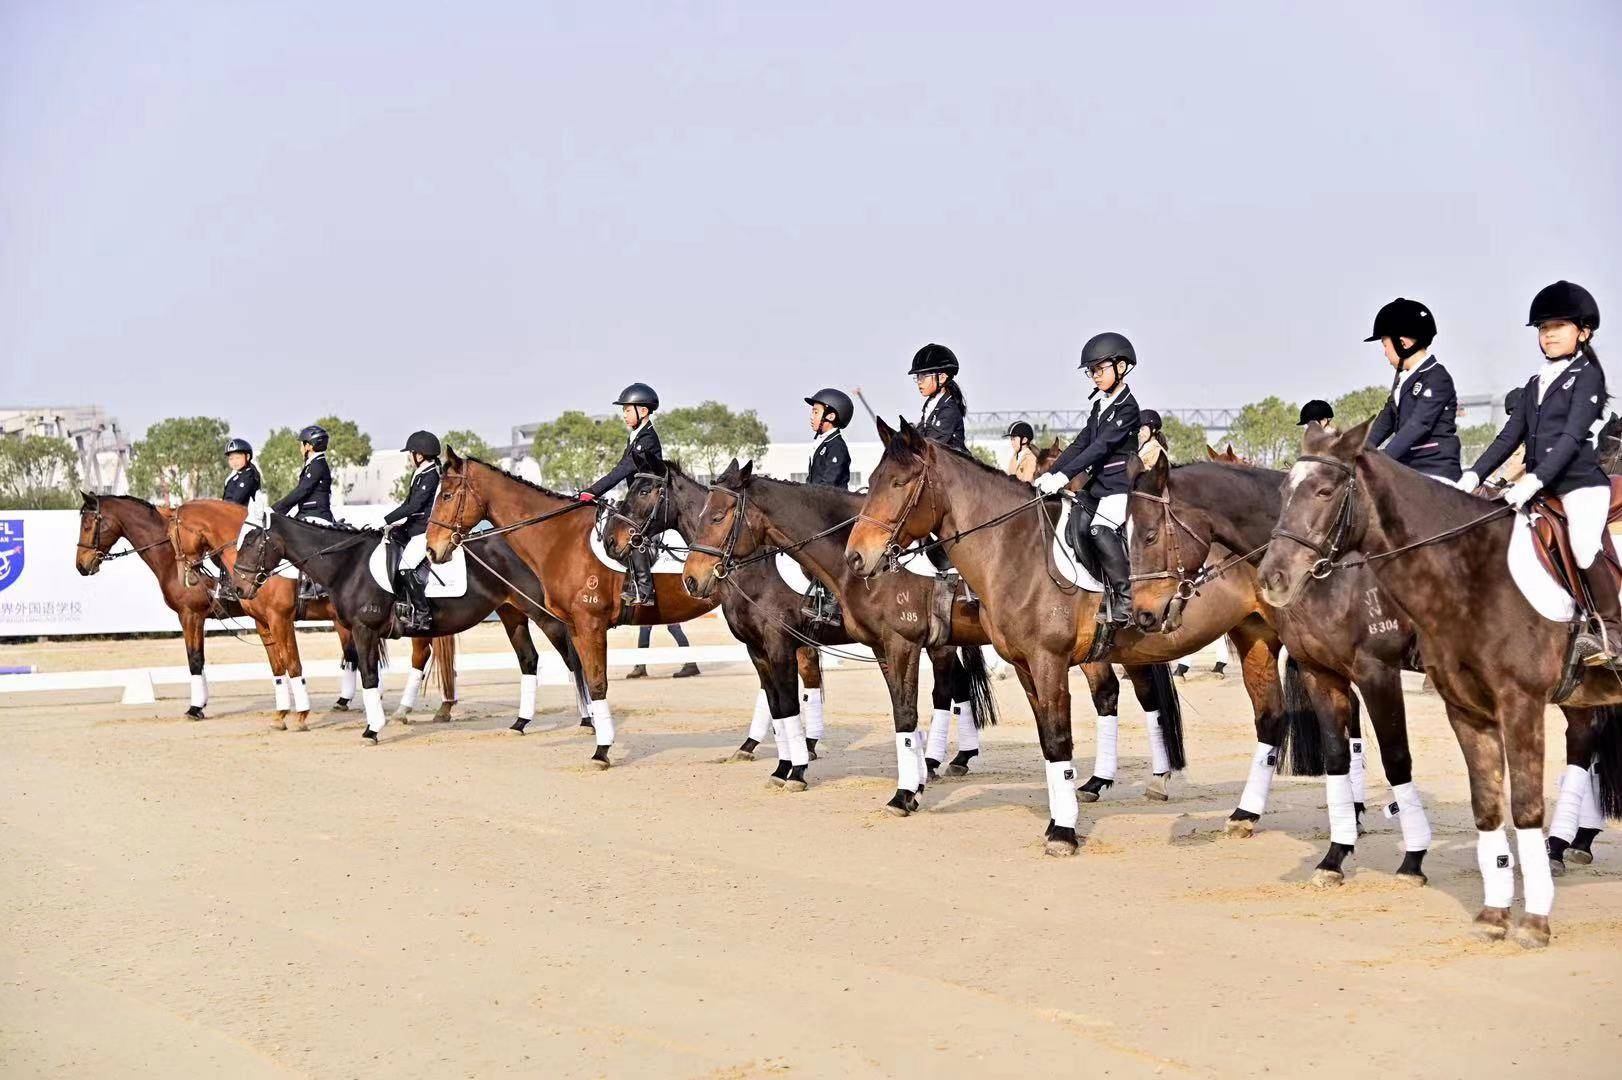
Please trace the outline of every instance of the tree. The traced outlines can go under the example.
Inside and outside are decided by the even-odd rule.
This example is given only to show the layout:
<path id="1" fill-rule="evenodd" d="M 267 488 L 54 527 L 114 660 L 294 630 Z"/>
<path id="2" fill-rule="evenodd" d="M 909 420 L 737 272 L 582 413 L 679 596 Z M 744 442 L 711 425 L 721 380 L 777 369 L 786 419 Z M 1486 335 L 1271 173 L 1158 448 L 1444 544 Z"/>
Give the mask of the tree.
<path id="1" fill-rule="evenodd" d="M 303 464 L 303 458 L 295 429 L 288 427 L 273 429 L 256 452 L 255 461 L 260 471 L 266 493 L 273 501 L 282 498 L 294 487 Z M 328 431 L 329 437 L 327 458 L 336 478 L 339 469 L 347 465 L 363 466 L 369 464 L 372 453 L 371 438 L 360 431 L 354 422 L 329 416 L 314 422 Z"/>
<path id="2" fill-rule="evenodd" d="M 1463 467 L 1468 468 L 1471 463 L 1484 452 L 1497 436 L 1499 430 L 1497 426 L 1489 422 L 1459 429 L 1457 434 L 1460 440 Z"/>
<path id="3" fill-rule="evenodd" d="M 1204 428 L 1188 423 L 1174 416 L 1164 415 L 1162 419 L 1162 432 L 1166 438 L 1171 461 L 1175 463 L 1185 463 L 1205 460 L 1205 453 L 1208 437 Z"/>
<path id="4" fill-rule="evenodd" d="M 1262 401 L 1244 405 L 1229 432 L 1238 453 L 1258 466 L 1269 468 L 1283 468 L 1293 463 L 1299 448 L 1301 432 L 1296 425 L 1300 408 L 1273 395 Z"/>
<path id="5" fill-rule="evenodd" d="M 711 400 L 695 406 L 676 408 L 664 413 L 659 425 L 667 451 L 680 456 L 698 472 L 712 476 L 720 472 L 732 458 L 741 461 L 763 457 L 770 440 L 769 431 L 753 409 L 735 413 L 725 404 Z"/>
<path id="6" fill-rule="evenodd" d="M 1335 416 L 1335 424 L 1343 430 L 1353 427 L 1378 414 L 1383 408 L 1390 395 L 1390 387 L 1374 385 L 1343 394 L 1331 403 Z"/>
<path id="7" fill-rule="evenodd" d="M 603 474 L 624 451 L 626 444 L 626 428 L 617 420 L 595 420 L 578 410 L 570 410 L 538 426 L 532 441 L 532 450 L 543 480 L 555 486 L 581 488 Z"/>
<path id="8" fill-rule="evenodd" d="M 80 502 L 75 490 L 79 484 L 78 461 L 72 445 L 65 439 L 34 435 L 0 436 L 0 509 L 11 510 L 34 509 L 74 509 Z"/>
<path id="9" fill-rule="evenodd" d="M 475 433 L 469 430 L 461 429 L 447 432 L 441 440 L 442 447 L 453 447 L 459 455 L 478 458 L 487 462 L 493 461 L 493 455 L 489 444 Z M 391 491 L 391 497 L 399 502 L 403 502 L 409 492 L 413 472 L 408 470 L 402 473 L 397 479 Z"/>
<path id="10" fill-rule="evenodd" d="M 326 452 L 327 458 L 334 472 L 346 466 L 364 466 L 369 464 L 373 449 L 371 437 L 360 431 L 355 421 L 329 416 L 317 419 L 316 424 L 326 429 L 329 435 L 329 444 Z"/>
<path id="11" fill-rule="evenodd" d="M 983 444 L 970 444 L 969 448 L 973 456 L 982 463 L 999 469 L 1003 469 L 1004 463 L 998 461 L 995 452 Z"/>
<path id="12" fill-rule="evenodd" d="M 130 489 L 136 495 L 174 504 L 190 498 L 217 495 L 228 472 L 224 451 L 230 428 L 225 420 L 211 417 L 178 417 L 164 420 L 149 426 L 144 438 L 132 444 L 129 474 Z"/>

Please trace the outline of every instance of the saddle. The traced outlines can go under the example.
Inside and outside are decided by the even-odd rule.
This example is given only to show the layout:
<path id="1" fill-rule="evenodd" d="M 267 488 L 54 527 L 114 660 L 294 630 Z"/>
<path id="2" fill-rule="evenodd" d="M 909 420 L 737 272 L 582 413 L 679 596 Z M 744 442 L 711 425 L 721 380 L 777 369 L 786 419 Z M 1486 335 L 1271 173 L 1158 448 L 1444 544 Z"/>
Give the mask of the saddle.
<path id="1" fill-rule="evenodd" d="M 931 648 L 945 644 L 950 638 L 954 605 L 962 604 L 965 616 L 977 617 L 979 601 L 968 588 L 961 575 L 955 572 L 941 572 L 936 575 L 931 598 L 929 630 L 924 645 Z"/>
<path id="2" fill-rule="evenodd" d="M 1534 499 L 1538 514 L 1531 520 L 1535 552 L 1544 567 L 1582 607 L 1591 611 L 1593 606 L 1586 596 L 1581 571 L 1572 553 L 1568 531 L 1568 522 L 1560 497 L 1551 495 Z M 1610 543 L 1601 544 L 1600 558 L 1607 569 L 1613 591 L 1622 590 L 1622 568 Z M 1607 516 L 1607 529 L 1622 519 L 1622 476 L 1611 478 L 1610 504 Z"/>

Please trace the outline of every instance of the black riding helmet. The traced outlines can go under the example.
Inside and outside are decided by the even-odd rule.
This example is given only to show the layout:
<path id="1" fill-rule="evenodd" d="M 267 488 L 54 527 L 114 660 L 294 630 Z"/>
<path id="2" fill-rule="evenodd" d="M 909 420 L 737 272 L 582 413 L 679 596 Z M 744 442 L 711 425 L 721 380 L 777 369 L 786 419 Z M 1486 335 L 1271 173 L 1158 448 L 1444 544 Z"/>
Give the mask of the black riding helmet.
<path id="1" fill-rule="evenodd" d="M 225 449 L 225 454 L 242 453 L 247 455 L 251 458 L 253 454 L 253 447 L 245 440 L 239 437 L 233 437 L 228 443 Z"/>
<path id="2" fill-rule="evenodd" d="M 911 363 L 908 373 L 914 376 L 933 373 L 942 373 L 953 376 L 959 372 L 959 362 L 952 350 L 943 345 L 930 343 L 918 350 Z"/>
<path id="3" fill-rule="evenodd" d="M 1100 364 L 1118 360 L 1126 362 L 1129 372 L 1137 363 L 1135 350 L 1131 343 L 1124 335 L 1113 332 L 1106 332 L 1095 335 L 1086 342 L 1082 350 L 1078 369 L 1089 372 Z"/>
<path id="4" fill-rule="evenodd" d="M 848 425 L 853 418 L 853 400 L 842 391 L 834 388 L 825 388 L 804 399 L 807 404 L 818 404 L 833 414 L 835 428 L 841 429 Z"/>
<path id="5" fill-rule="evenodd" d="M 1148 427 L 1152 433 L 1162 431 L 1163 421 L 1157 410 L 1145 409 L 1139 412 L 1139 425 Z"/>
<path id="6" fill-rule="evenodd" d="M 308 425 L 299 432 L 298 436 L 299 442 L 310 444 L 318 451 L 324 451 L 327 447 L 329 439 L 328 432 L 322 427 L 318 425 Z"/>
<path id="7" fill-rule="evenodd" d="M 648 384 L 637 382 L 624 388 L 615 400 L 614 404 L 621 406 L 629 405 L 646 407 L 651 411 L 657 410 L 659 406 L 659 399 L 657 394 Z"/>
<path id="8" fill-rule="evenodd" d="M 1581 328 L 1596 331 L 1600 324 L 1600 315 L 1596 300 L 1588 290 L 1571 282 L 1560 280 L 1538 291 L 1531 303 L 1527 326 L 1537 326 L 1544 322 L 1560 319 L 1571 321 Z"/>
<path id="9" fill-rule="evenodd" d="M 1022 438 L 1028 441 L 1034 441 L 1035 433 L 1032 425 L 1025 421 L 1015 421 L 1009 425 L 1005 433 L 1005 437 L 1012 438 Z"/>
<path id="10" fill-rule="evenodd" d="M 1372 334 L 1363 340 L 1369 343 L 1390 337 L 1400 358 L 1405 359 L 1430 345 L 1436 336 L 1437 330 L 1433 314 L 1426 305 L 1414 300 L 1399 297 L 1380 308 L 1375 317 Z M 1401 346 L 1401 338 L 1413 339 L 1413 347 Z"/>
<path id="11" fill-rule="evenodd" d="M 1313 399 L 1305 403 L 1300 410 L 1297 426 L 1304 426 L 1309 423 L 1332 420 L 1334 416 L 1333 410 L 1329 403 L 1321 399 Z"/>
<path id="12" fill-rule="evenodd" d="M 411 434 L 406 441 L 402 452 L 417 453 L 426 458 L 438 458 L 441 448 L 440 439 L 433 433 L 422 429 Z"/>

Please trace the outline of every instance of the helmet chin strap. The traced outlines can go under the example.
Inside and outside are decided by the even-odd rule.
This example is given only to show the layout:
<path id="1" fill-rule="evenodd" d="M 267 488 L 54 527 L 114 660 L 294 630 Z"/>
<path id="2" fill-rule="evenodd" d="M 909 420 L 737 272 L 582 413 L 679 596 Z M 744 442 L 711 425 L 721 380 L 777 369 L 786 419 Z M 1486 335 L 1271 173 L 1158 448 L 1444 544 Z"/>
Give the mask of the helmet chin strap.
<path id="1" fill-rule="evenodd" d="M 1393 339 L 1393 348 L 1400 360 L 1405 362 L 1419 352 L 1427 348 L 1429 343 L 1421 344 L 1416 341 L 1414 345 L 1405 347 L 1402 343 L 1403 339 L 1399 336 Z"/>

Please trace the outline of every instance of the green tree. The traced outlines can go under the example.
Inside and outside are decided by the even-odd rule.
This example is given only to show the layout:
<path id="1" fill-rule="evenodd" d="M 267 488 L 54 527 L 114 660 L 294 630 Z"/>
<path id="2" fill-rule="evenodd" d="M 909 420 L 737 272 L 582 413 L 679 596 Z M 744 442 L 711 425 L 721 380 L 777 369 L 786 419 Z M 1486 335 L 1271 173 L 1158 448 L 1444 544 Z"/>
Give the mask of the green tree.
<path id="1" fill-rule="evenodd" d="M 1344 430 L 1353 427 L 1378 414 L 1382 409 L 1390 394 L 1390 387 L 1374 385 L 1351 391 L 1338 397 L 1331 403 L 1337 426 Z"/>
<path id="2" fill-rule="evenodd" d="M 211 417 L 176 417 L 150 425 L 142 439 L 132 444 L 129 474 L 130 490 L 137 495 L 163 502 L 179 502 L 191 498 L 217 496 L 229 470 L 223 453 L 230 430 L 225 420 Z"/>
<path id="3" fill-rule="evenodd" d="M 0 509 L 11 510 L 34 509 L 72 509 L 80 505 L 76 490 L 79 484 L 78 461 L 72 445 L 65 439 L 34 435 L 0 436 Z"/>
<path id="4" fill-rule="evenodd" d="M 1463 468 L 1467 468 L 1492 442 L 1498 434 L 1498 427 L 1489 422 L 1459 429 L 1457 433 L 1461 443 Z"/>
<path id="5" fill-rule="evenodd" d="M 711 400 L 689 407 L 674 408 L 663 413 L 658 425 L 668 452 L 681 457 L 699 472 L 713 476 L 724 468 L 733 457 L 741 461 L 763 457 L 770 440 L 769 431 L 753 409 L 735 412 L 723 403 Z"/>
<path id="6" fill-rule="evenodd" d="M 441 439 L 442 447 L 453 447 L 459 455 L 478 458 L 487 462 L 493 462 L 494 456 L 488 443 L 478 435 L 470 430 L 460 429 L 447 432 Z M 402 473 L 397 479 L 391 490 L 391 497 L 398 502 L 403 502 L 408 494 L 413 473 L 409 470 Z"/>
<path id="7" fill-rule="evenodd" d="M 623 452 L 626 445 L 626 429 L 618 419 L 595 420 L 579 410 L 570 410 L 538 426 L 532 441 L 532 451 L 544 482 L 560 487 L 582 487 L 602 475 Z"/>
<path id="8" fill-rule="evenodd" d="M 1244 405 L 1229 432 L 1238 453 L 1258 466 L 1269 468 L 1283 468 L 1293 463 L 1299 450 L 1301 431 L 1296 425 L 1300 408 L 1273 395 L 1262 401 Z"/>
<path id="9" fill-rule="evenodd" d="M 1207 433 L 1204 428 L 1191 424 L 1171 415 L 1163 415 L 1162 432 L 1166 438 L 1171 462 L 1184 463 L 1206 460 Z"/>
<path id="10" fill-rule="evenodd" d="M 329 435 L 329 444 L 326 452 L 327 458 L 334 472 L 346 466 L 364 466 L 369 464 L 373 450 L 371 437 L 362 432 L 354 421 L 329 416 L 317 419 L 316 424 L 326 429 Z"/>
<path id="11" fill-rule="evenodd" d="M 255 461 L 260 471 L 266 493 L 274 501 L 286 495 L 296 484 L 298 475 L 304 464 L 296 429 L 281 426 L 270 433 L 255 453 Z M 360 430 L 355 422 L 328 416 L 315 421 L 329 433 L 327 458 L 336 478 L 339 470 L 346 465 L 364 466 L 370 462 L 373 448 L 371 438 Z"/>
<path id="12" fill-rule="evenodd" d="M 1005 462 L 999 462 L 994 451 L 982 444 L 971 444 L 969 448 L 973 456 L 982 463 L 1000 469 L 1004 467 Z"/>

